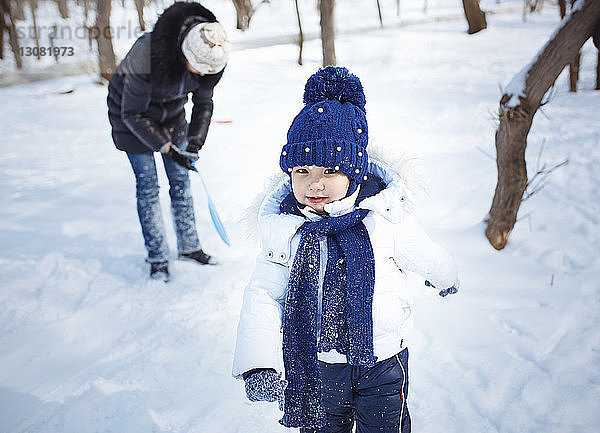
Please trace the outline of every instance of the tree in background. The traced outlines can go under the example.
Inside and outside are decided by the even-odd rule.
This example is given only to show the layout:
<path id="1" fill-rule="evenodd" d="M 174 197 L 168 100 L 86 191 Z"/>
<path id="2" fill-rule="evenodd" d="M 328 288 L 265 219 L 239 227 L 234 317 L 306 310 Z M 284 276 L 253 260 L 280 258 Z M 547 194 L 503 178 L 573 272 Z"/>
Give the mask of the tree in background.
<path id="1" fill-rule="evenodd" d="M 320 0 L 319 9 L 320 7 L 320 19 L 321 35 L 323 59 L 323 66 L 336 65 L 335 42 L 335 23 L 334 18 L 335 0 Z"/>
<path id="2" fill-rule="evenodd" d="M 144 10 L 145 0 L 134 0 L 134 2 L 137 12 L 138 16 L 138 20 L 140 27 L 141 31 L 145 31 L 146 29 L 144 18 Z"/>
<path id="3" fill-rule="evenodd" d="M 569 72 L 570 92 L 577 92 L 577 83 L 579 79 L 579 72 L 581 57 L 582 56 L 579 50 L 575 56 L 569 64 Z M 561 20 L 565 18 L 567 11 L 567 0 L 559 0 L 559 8 Z M 575 0 L 570 0 L 569 3 L 572 10 Z"/>
<path id="4" fill-rule="evenodd" d="M 20 15 L 24 16 L 23 9 L 13 8 L 10 0 L 0 0 L 0 59 L 4 59 L 4 34 L 8 32 L 9 44 L 14 56 L 16 65 L 19 70 L 23 67 L 22 58 L 20 54 L 18 36 L 15 21 L 19 19 Z"/>
<path id="5" fill-rule="evenodd" d="M 232 0 L 233 3 L 236 10 L 236 28 L 240 30 L 245 31 L 249 29 L 250 21 L 253 16 L 260 5 L 266 3 L 270 3 L 270 0 L 261 0 L 255 7 L 252 3 L 252 0 Z"/>
<path id="6" fill-rule="evenodd" d="M 465 16 L 469 26 L 468 30 L 468 34 L 473 34 L 487 28 L 487 23 L 485 13 L 480 9 L 479 0 L 462 0 Z"/>
<path id="7" fill-rule="evenodd" d="M 0 59 L 4 59 L 4 33 L 8 33 L 10 46 L 14 56 L 17 69 L 23 69 L 23 64 L 20 51 L 20 43 L 15 21 L 20 20 L 25 20 L 24 5 L 28 5 L 31 11 L 32 27 L 37 48 L 37 57 L 40 58 L 40 45 L 37 20 L 37 12 L 39 0 L 0 0 Z M 88 37 L 97 43 L 100 74 L 104 79 L 109 79 L 116 67 L 116 63 L 112 41 L 110 22 L 111 0 L 78 0 L 77 3 L 83 2 L 85 19 L 87 20 L 90 2 L 96 5 L 96 21 L 94 27 L 88 27 Z M 69 18 L 68 0 L 52 0 L 57 6 L 60 16 L 64 19 Z M 135 0 L 136 6 L 143 8 L 144 0 Z M 143 17 L 138 8 L 138 15 L 141 27 L 143 24 Z M 53 39 L 48 42 L 53 46 Z"/>
<path id="8" fill-rule="evenodd" d="M 597 55 L 596 76 L 596 84 L 595 88 L 596 90 L 600 90 L 600 21 L 599 19 L 596 26 L 594 31 L 593 40 L 594 44 L 598 51 Z"/>
<path id="9" fill-rule="evenodd" d="M 98 51 L 98 57 L 100 76 L 109 81 L 116 67 L 116 61 L 112 41 L 112 37 L 110 24 L 111 4 L 111 0 L 96 0 L 96 22 L 94 32 L 94 39 L 96 40 Z"/>
<path id="10" fill-rule="evenodd" d="M 250 21 L 255 11 L 251 0 L 232 0 L 236 10 L 237 24 L 237 29 L 244 31 L 248 29 L 250 24 Z"/>
<path id="11" fill-rule="evenodd" d="M 67 0 L 54 0 L 57 5 L 61 18 L 65 19 L 69 18 L 69 13 Z"/>
<path id="12" fill-rule="evenodd" d="M 299 28 L 298 42 L 299 46 L 299 51 L 298 64 L 301 65 L 303 64 L 303 59 L 302 55 L 303 51 L 304 36 L 303 32 L 302 27 L 300 12 L 298 1 L 299 0 L 295 0 L 295 6 L 298 26 Z"/>
<path id="13" fill-rule="evenodd" d="M 562 21 L 558 30 L 534 59 L 533 63 L 516 76 L 500 99 L 499 118 L 499 125 L 495 135 L 497 158 L 498 179 L 485 233 L 492 246 L 499 250 L 504 248 L 516 221 L 517 214 L 525 191 L 528 185 L 525 155 L 528 134 L 535 114 L 542 103 L 542 99 L 562 71 L 573 59 L 587 40 L 591 37 L 600 18 L 600 0 L 579 0 L 574 6 L 570 14 Z M 518 84 L 524 81 L 523 85 Z"/>

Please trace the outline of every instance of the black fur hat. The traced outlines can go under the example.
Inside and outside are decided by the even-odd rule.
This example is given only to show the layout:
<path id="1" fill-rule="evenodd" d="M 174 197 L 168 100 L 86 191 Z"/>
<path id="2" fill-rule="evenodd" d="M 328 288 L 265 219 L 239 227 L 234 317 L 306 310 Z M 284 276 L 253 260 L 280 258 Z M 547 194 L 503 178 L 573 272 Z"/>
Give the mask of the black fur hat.
<path id="1" fill-rule="evenodd" d="M 157 20 L 151 35 L 151 60 L 152 82 L 161 85 L 166 85 L 180 82 L 186 70 L 185 58 L 181 50 L 181 44 L 189 29 L 195 24 L 203 22 L 218 22 L 213 13 L 198 3 L 192 2 L 176 2 L 162 12 Z"/>

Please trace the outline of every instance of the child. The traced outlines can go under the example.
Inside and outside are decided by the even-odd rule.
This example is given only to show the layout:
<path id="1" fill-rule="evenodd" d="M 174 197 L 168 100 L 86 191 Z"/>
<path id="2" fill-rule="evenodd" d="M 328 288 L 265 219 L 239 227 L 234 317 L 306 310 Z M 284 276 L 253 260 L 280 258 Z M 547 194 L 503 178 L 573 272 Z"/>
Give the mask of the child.
<path id="1" fill-rule="evenodd" d="M 258 211 L 263 250 L 257 260 L 254 273 L 245 291 L 233 365 L 233 376 L 244 379 L 247 396 L 252 401 L 278 401 L 284 413 L 281 423 L 288 427 L 300 427 L 301 432 L 351 432 L 355 421 L 357 433 L 376 432 L 410 432 L 410 418 L 406 402 L 408 391 L 408 331 L 411 320 L 411 287 L 404 270 L 422 274 L 430 286 L 445 288 L 439 294 L 455 293 L 458 283 L 454 262 L 445 250 L 429 239 L 411 215 L 411 208 L 401 176 L 387 165 L 368 156 L 366 149 L 368 138 L 364 93 L 359 79 L 345 68 L 326 67 L 311 76 L 306 83 L 303 108 L 293 121 L 280 156 L 280 167 L 287 174 L 264 199 Z"/>

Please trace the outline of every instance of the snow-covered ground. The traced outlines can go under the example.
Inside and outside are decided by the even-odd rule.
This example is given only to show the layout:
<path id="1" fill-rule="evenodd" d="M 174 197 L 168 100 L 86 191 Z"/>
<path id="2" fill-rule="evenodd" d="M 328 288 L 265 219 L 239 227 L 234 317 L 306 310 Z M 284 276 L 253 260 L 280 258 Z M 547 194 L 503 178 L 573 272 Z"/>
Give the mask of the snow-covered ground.
<path id="1" fill-rule="evenodd" d="M 93 74 L 0 89 L 0 223 L 0 433 L 184 432 L 283 433 L 276 405 L 246 401 L 242 382 L 229 377 L 235 332 L 244 287 L 259 247 L 240 220 L 269 175 L 277 171 L 278 153 L 291 120 L 299 109 L 305 79 L 319 67 L 320 44 L 311 40 L 305 47 L 305 66 L 296 66 L 297 47 L 289 45 L 237 50 L 215 95 L 215 120 L 232 120 L 231 124 L 214 123 L 199 164 L 232 239 L 232 248 L 225 247 L 212 229 L 201 184 L 193 179 L 197 217 L 204 249 L 220 258 L 222 265 L 208 268 L 173 260 L 171 283 L 149 281 L 135 207 L 134 179 L 124 154 L 114 149 L 106 116 L 106 87 L 96 85 Z M 600 152 L 599 93 L 593 90 L 596 49 L 589 43 L 584 47 L 580 93 L 568 94 L 565 74 L 560 78 L 549 103 L 536 115 L 527 150 L 530 177 L 541 167 L 569 161 L 546 178 L 547 186 L 524 203 L 507 248 L 498 253 L 484 239 L 484 219 L 491 203 L 496 177 L 494 150 L 495 115 L 502 87 L 532 58 L 558 24 L 558 11 L 549 7 L 522 23 L 520 11 L 488 16 L 489 30 L 468 37 L 463 19 L 344 35 L 337 40 L 338 60 L 360 76 L 366 89 L 372 143 L 413 159 L 429 190 L 419 203 L 418 215 L 432 236 L 452 251 L 460 268 L 461 292 L 444 300 L 426 289 L 417 297 L 414 344 L 411 348 L 411 387 L 409 400 L 415 433 L 498 432 L 597 432 L 600 427 Z M 170 243 L 174 247 L 166 186 L 162 197 Z"/>

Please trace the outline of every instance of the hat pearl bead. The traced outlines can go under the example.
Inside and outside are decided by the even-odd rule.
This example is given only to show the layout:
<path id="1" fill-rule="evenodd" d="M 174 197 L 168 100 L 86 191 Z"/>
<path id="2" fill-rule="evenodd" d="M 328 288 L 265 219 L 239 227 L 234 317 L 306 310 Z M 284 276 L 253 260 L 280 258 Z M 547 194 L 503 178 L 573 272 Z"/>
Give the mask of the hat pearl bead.
<path id="1" fill-rule="evenodd" d="M 292 172 L 292 168 L 288 168 L 287 170 L 288 172 Z"/>
<path id="2" fill-rule="evenodd" d="M 363 178 L 363 180 L 365 180 L 366 181 L 368 177 L 365 175 Z"/>
<path id="3" fill-rule="evenodd" d="M 355 173 L 359 174 L 357 173 L 360 173 L 360 169 L 356 169 L 355 172 Z"/>
<path id="4" fill-rule="evenodd" d="M 340 166 L 336 166 L 333 168 L 337 171 L 341 170 L 340 169 Z"/>
<path id="5" fill-rule="evenodd" d="M 338 150 L 338 152 L 342 150 L 342 149 L 339 145 L 336 149 L 337 152 Z"/>
<path id="6" fill-rule="evenodd" d="M 362 155 L 362 152 L 358 152 L 358 156 L 361 157 L 362 157 L 363 153 Z"/>
<path id="7" fill-rule="evenodd" d="M 320 107 L 316 110 L 320 113 L 323 113 L 324 109 L 321 107 Z"/>
<path id="8" fill-rule="evenodd" d="M 284 150 L 282 153 L 283 156 L 286 156 L 287 154 L 286 150 L 285 152 Z"/>
<path id="9" fill-rule="evenodd" d="M 305 153 L 306 151 L 307 153 L 311 151 L 312 150 L 308 147 L 306 147 L 305 149 Z"/>
<path id="10" fill-rule="evenodd" d="M 360 135 L 362 133 L 362 129 L 360 128 L 358 128 L 357 131 Z"/>

